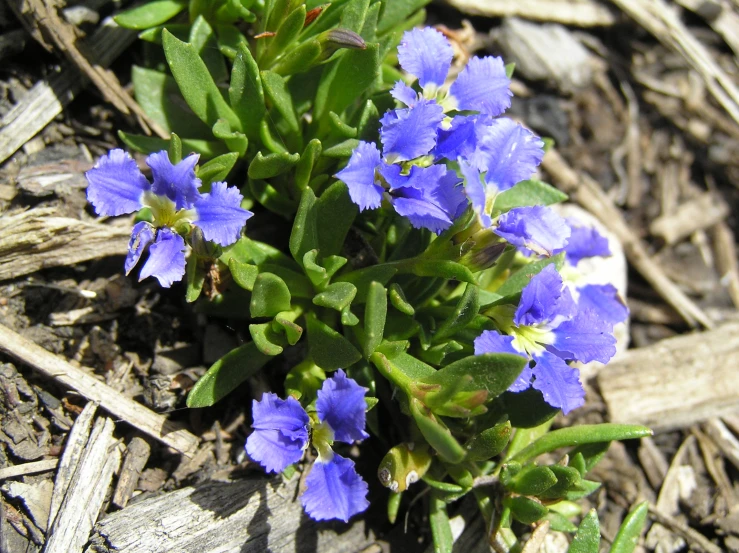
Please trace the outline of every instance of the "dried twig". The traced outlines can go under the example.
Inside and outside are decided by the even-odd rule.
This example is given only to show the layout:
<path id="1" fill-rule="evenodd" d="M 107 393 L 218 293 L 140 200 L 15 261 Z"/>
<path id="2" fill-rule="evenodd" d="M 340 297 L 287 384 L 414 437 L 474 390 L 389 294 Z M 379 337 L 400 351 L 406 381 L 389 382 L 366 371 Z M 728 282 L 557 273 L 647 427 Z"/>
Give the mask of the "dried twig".
<path id="1" fill-rule="evenodd" d="M 49 352 L 0 323 L 0 351 L 32 367 L 47 376 L 53 378 L 63 385 L 75 390 L 90 401 L 96 401 L 107 411 L 152 437 L 189 457 L 196 449 L 199 441 L 197 437 L 186 430 L 178 428 L 174 423 L 111 388 L 85 371 L 76 367 L 59 357 Z"/>
<path id="2" fill-rule="evenodd" d="M 629 261 L 667 302 L 678 311 L 688 324 L 694 326 L 699 323 L 708 328 L 712 327 L 713 323 L 706 313 L 683 293 L 669 278 L 658 264 L 652 259 L 643 243 L 626 222 L 621 212 L 590 177 L 584 174 L 578 175 L 557 152 L 552 150 L 545 155 L 542 166 L 563 189 L 575 200 L 601 220 L 606 227 L 617 236 L 622 243 Z"/>
<path id="3" fill-rule="evenodd" d="M 148 443 L 142 438 L 137 436 L 132 439 L 127 448 L 124 461 L 116 488 L 111 502 L 119 508 L 124 508 L 127 504 L 132 494 L 144 467 L 149 457 L 151 449 Z"/>
<path id="4" fill-rule="evenodd" d="M 680 522 L 673 517 L 666 515 L 650 504 L 648 510 L 651 518 L 682 537 L 697 551 L 708 553 L 722 553 L 721 548 L 711 542 L 699 532 Z"/>
<path id="5" fill-rule="evenodd" d="M 445 0 L 451 5 L 466 14 L 494 17 L 506 17 L 515 16 L 535 20 L 561 23 L 567 25 L 586 27 L 613 25 L 616 21 L 616 17 L 611 10 L 597 2 L 590 0 L 519 0 L 515 1 L 505 0 Z"/>
<path id="6" fill-rule="evenodd" d="M 675 213 L 663 215 L 655 219 L 650 225 L 650 230 L 653 235 L 663 238 L 667 244 L 671 245 L 675 244 L 699 230 L 703 230 L 713 226 L 724 220 L 730 211 L 725 201 L 719 196 L 710 192 L 706 192 L 695 198 L 681 204 Z"/>
<path id="7" fill-rule="evenodd" d="M 59 463 L 59 459 L 48 459 L 44 460 L 16 465 L 11 466 L 0 469 L 0 481 L 14 477 L 43 472 L 55 469 Z"/>

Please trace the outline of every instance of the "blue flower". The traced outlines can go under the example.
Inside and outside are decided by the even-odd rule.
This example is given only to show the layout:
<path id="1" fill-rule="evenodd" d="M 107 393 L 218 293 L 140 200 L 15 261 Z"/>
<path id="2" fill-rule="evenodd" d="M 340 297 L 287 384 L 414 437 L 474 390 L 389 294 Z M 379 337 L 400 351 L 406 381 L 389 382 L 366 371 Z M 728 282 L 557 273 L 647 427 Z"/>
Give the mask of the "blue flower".
<path id="1" fill-rule="evenodd" d="M 243 198 L 236 188 L 228 188 L 225 182 L 214 182 L 209 193 L 201 194 L 198 190 L 202 182 L 194 175 L 199 156 L 193 154 L 173 166 L 166 151 L 151 154 L 145 161 L 152 171 L 152 183 L 148 181 L 129 154 L 120 149 L 114 149 L 100 159 L 97 165 L 85 174 L 88 180 L 87 197 L 98 215 L 113 216 L 133 213 L 145 207 L 150 208 L 154 223 L 140 222 L 134 226 L 125 263 L 126 274 L 130 273 L 148 246 L 150 256 L 140 272 L 140 281 L 149 276 L 157 277 L 162 287 L 170 287 L 173 282 L 181 280 L 185 272 L 185 242 L 180 233 L 189 231 L 191 225 L 199 226 L 205 238 L 225 247 L 238 240 L 241 230 L 253 213 L 239 207 Z"/>
<path id="2" fill-rule="evenodd" d="M 541 255 L 550 255 L 557 250 L 564 247 L 570 234 L 570 229 L 563 218 L 556 214 L 552 209 L 542 206 L 516 207 L 498 217 L 498 225 L 494 232 L 515 246 L 527 249 Z"/>
<path id="3" fill-rule="evenodd" d="M 562 410 L 565 414 L 583 405 L 585 392 L 579 380 L 579 371 L 567 365 L 566 361 L 573 360 L 584 362 L 597 361 L 605 363 L 615 354 L 615 339 L 612 335 L 612 325 L 603 320 L 593 311 L 577 305 L 553 265 L 548 265 L 541 272 L 534 276 L 522 292 L 519 304 L 512 316 L 497 311 L 492 317 L 505 334 L 497 331 L 485 331 L 475 339 L 475 354 L 490 353 L 511 353 L 529 357 L 534 364 L 526 368 L 510 388 L 510 392 L 520 392 L 532 386 L 542 392 L 546 402 Z"/>
<path id="4" fill-rule="evenodd" d="M 339 519 L 345 522 L 352 516 L 365 510 L 369 505 L 367 499 L 368 485 L 357 473 L 353 461 L 334 453 L 331 446 L 335 441 L 349 443 L 363 440 L 369 436 L 365 431 L 366 417 L 365 389 L 360 386 L 340 369 L 330 379 L 326 379 L 317 394 L 314 413 L 311 417 L 296 399 L 290 397 L 286 400 L 282 400 L 272 393 L 265 394 L 261 401 L 253 401 L 254 432 L 247 439 L 246 450 L 250 457 L 261 464 L 270 472 L 281 472 L 289 465 L 300 460 L 309 442 L 309 429 L 311 429 L 311 443 L 319 453 L 305 481 L 307 487 L 301 498 L 301 502 L 307 513 L 315 520 Z"/>
<path id="5" fill-rule="evenodd" d="M 432 101 L 422 99 L 412 107 L 388 111 L 381 119 L 380 138 L 383 145 L 383 154 L 388 162 L 407 161 L 426 155 L 433 149 L 436 143 L 437 131 L 444 117 L 443 107 Z"/>
<path id="6" fill-rule="evenodd" d="M 569 218 L 567 222 L 571 230 L 571 234 L 565 247 L 555 252 L 564 251 L 567 262 L 574 267 L 583 259 L 594 257 L 607 257 L 611 255 L 608 239 L 599 233 L 594 227 L 584 226 Z"/>

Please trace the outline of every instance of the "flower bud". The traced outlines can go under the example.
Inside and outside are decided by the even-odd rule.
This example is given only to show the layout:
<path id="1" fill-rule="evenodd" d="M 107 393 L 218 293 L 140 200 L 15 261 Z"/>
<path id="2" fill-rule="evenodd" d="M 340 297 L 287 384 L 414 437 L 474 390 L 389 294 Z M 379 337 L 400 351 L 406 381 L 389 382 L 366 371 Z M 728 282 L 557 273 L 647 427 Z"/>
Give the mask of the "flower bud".
<path id="1" fill-rule="evenodd" d="M 362 50 L 366 49 L 366 42 L 356 33 L 346 29 L 332 29 L 321 34 L 318 38 L 322 51 L 317 61 L 326 61 L 338 50 L 342 48 L 360 49 Z"/>

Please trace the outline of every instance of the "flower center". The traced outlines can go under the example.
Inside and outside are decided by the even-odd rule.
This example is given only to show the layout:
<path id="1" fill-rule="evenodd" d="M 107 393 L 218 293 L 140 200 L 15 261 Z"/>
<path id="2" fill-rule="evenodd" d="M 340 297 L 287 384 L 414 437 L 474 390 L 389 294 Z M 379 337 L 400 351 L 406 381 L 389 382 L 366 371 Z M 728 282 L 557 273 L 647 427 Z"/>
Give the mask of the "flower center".
<path id="1" fill-rule="evenodd" d="M 183 210 L 177 210 L 173 201 L 166 197 L 147 192 L 144 196 L 143 201 L 144 205 L 150 208 L 152 215 L 154 225 L 158 227 L 169 227 L 174 229 L 184 223 L 191 223 L 195 218 L 195 213 L 191 210 L 181 209 Z"/>
<path id="2" fill-rule="evenodd" d="M 333 452 L 331 448 L 334 440 L 334 432 L 326 422 L 318 423 L 317 420 L 312 420 L 312 444 L 317 451 L 319 460 L 323 462 L 329 462 L 333 457 Z"/>

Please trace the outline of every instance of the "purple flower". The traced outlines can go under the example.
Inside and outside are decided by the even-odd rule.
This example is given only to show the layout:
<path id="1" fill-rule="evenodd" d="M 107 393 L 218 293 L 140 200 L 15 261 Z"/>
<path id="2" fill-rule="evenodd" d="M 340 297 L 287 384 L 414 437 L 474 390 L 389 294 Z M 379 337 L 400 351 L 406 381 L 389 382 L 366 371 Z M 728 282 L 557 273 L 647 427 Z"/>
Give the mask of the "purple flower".
<path id="1" fill-rule="evenodd" d="M 566 360 L 607 362 L 615 353 L 615 339 L 612 335 L 612 325 L 603 320 L 592 310 L 579 308 L 553 265 L 547 265 L 542 271 L 533 277 L 528 285 L 523 289 L 518 307 L 510 320 L 495 319 L 508 336 L 496 331 L 485 331 L 475 339 L 475 354 L 488 353 L 513 353 L 531 358 L 534 364 L 526 368 L 508 390 L 512 392 L 520 392 L 531 386 L 542 392 L 546 402 L 566 413 L 584 404 L 584 390 L 579 380 L 577 369 L 568 366 Z"/>
<path id="2" fill-rule="evenodd" d="M 383 153 L 385 158 L 390 161 L 408 161 L 428 154 L 435 147 L 437 131 L 441 122 L 444 118 L 444 112 L 441 106 L 430 100 L 421 100 L 412 107 L 388 111 L 381 119 L 380 138 L 383 145 Z"/>
<path id="3" fill-rule="evenodd" d="M 458 110 L 473 110 L 492 116 L 496 116 L 501 114 L 510 107 L 511 101 L 510 80 L 506 74 L 505 65 L 501 57 L 487 56 L 482 58 L 476 57 L 471 58 L 450 88 L 450 94 L 456 101 Z"/>
<path id="4" fill-rule="evenodd" d="M 418 78 L 419 84 L 423 89 L 440 88 L 444 83 L 450 67 L 453 56 L 453 50 L 444 35 L 432 28 L 427 27 L 422 29 L 414 29 L 405 32 L 398 47 L 398 60 L 402 68 L 412 75 Z"/>
<path id="5" fill-rule="evenodd" d="M 494 232 L 515 246 L 529 249 L 540 255 L 550 255 L 565 245 L 570 233 L 570 229 L 562 218 L 549 208 L 542 206 L 531 206 L 515 208 L 501 215 L 498 220 L 498 225 Z"/>
<path id="6" fill-rule="evenodd" d="M 298 401 L 290 397 L 286 400 L 281 400 L 274 394 L 266 393 L 261 401 L 253 403 L 254 431 L 247 440 L 246 449 L 251 458 L 263 465 L 268 472 L 281 472 L 289 465 L 299 460 L 308 444 L 309 426 L 312 426 L 312 442 L 318 453 L 318 457 L 306 479 L 307 487 L 301 498 L 301 502 L 309 516 L 316 520 L 338 519 L 347 522 L 352 515 L 365 511 L 369 504 L 367 500 L 368 485 L 357 473 L 353 461 L 334 453 L 331 447 L 334 441 L 349 443 L 363 440 L 369 436 L 364 429 L 366 421 L 365 389 L 360 386 L 340 369 L 330 379 L 326 379 L 317 394 L 315 419 L 311 418 Z"/>
<path id="7" fill-rule="evenodd" d="M 578 305 L 580 309 L 596 312 L 600 318 L 614 325 L 625 321 L 629 314 L 629 310 L 621 298 L 617 289 L 611 284 L 587 284 L 576 288 L 578 296 Z"/>
<path id="8" fill-rule="evenodd" d="M 607 257 L 611 255 L 608 239 L 602 235 L 593 227 L 580 225 L 575 221 L 568 219 L 567 222 L 571 230 L 571 234 L 565 247 L 556 252 L 564 251 L 567 261 L 570 265 L 575 266 L 584 258 L 597 257 Z"/>
<path id="9" fill-rule="evenodd" d="M 353 152 L 346 167 L 334 176 L 346 184 L 353 202 L 359 207 L 360 211 L 367 209 L 375 209 L 380 207 L 384 190 L 378 182 L 376 173 L 381 163 L 380 153 L 375 144 L 367 142 L 360 142 Z"/>
<path id="10" fill-rule="evenodd" d="M 151 154 L 146 161 L 152 171 L 153 183 L 148 181 L 129 154 L 120 149 L 114 149 L 100 159 L 97 165 L 85 174 L 88 180 L 87 197 L 98 215 L 113 216 L 132 213 L 146 207 L 150 208 L 154 223 L 140 222 L 134 226 L 125 265 L 127 275 L 138 262 L 145 249 L 149 246 L 149 258 L 141 270 L 140 281 L 149 276 L 157 277 L 162 287 L 170 287 L 173 282 L 181 280 L 185 272 L 185 242 L 178 232 L 186 232 L 190 224 L 200 227 L 205 238 L 225 247 L 238 240 L 241 230 L 253 213 L 239 207 L 243 198 L 236 188 L 228 188 L 225 182 L 214 182 L 209 193 L 201 194 L 198 190 L 201 184 L 194 171 L 199 158 L 195 153 L 173 166 L 166 151 Z"/>

